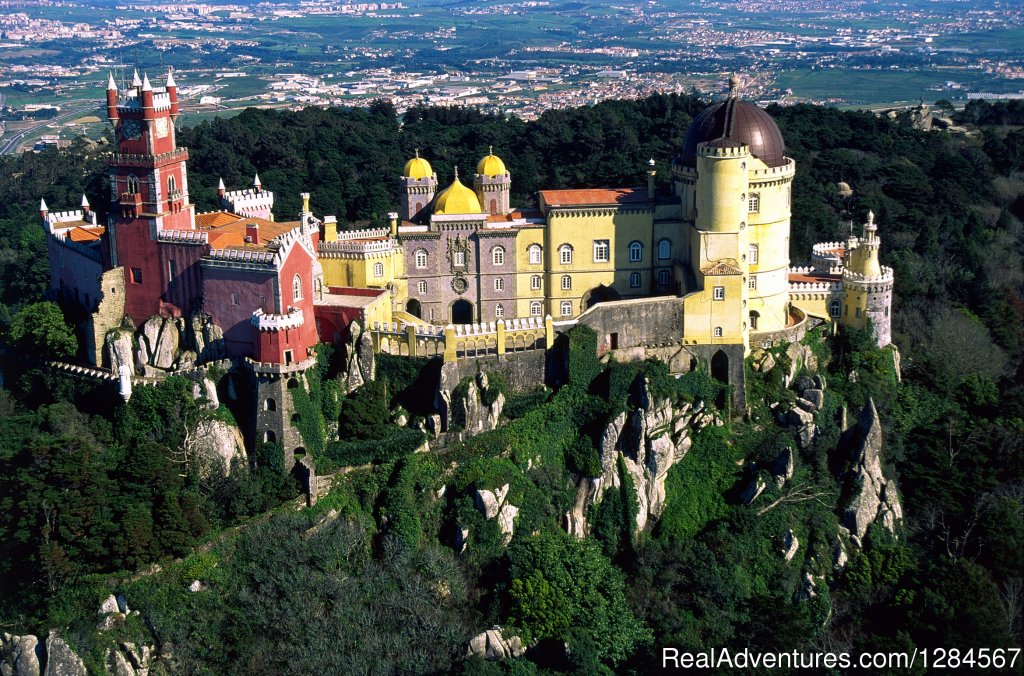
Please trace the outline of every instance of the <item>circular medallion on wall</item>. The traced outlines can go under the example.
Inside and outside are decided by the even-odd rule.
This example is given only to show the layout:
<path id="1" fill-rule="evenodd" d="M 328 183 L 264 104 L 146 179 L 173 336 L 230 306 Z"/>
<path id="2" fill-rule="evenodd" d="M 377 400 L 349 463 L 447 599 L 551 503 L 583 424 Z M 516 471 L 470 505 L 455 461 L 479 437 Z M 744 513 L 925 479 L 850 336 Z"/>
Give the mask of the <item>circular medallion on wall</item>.
<path id="1" fill-rule="evenodd" d="M 452 279 L 451 286 L 456 293 L 461 294 L 465 293 L 468 288 L 468 282 L 464 277 L 458 276 Z"/>

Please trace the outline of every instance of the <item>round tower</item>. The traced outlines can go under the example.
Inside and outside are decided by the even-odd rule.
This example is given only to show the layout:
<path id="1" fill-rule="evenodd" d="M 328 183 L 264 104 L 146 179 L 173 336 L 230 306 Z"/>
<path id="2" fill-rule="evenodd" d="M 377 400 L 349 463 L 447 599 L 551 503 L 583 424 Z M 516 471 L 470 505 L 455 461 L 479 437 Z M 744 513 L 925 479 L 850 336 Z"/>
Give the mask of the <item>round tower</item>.
<path id="1" fill-rule="evenodd" d="M 891 308 L 894 277 L 892 268 L 880 265 L 878 256 L 880 244 L 873 212 L 869 212 L 863 231 L 863 236 L 855 242 L 855 246 L 848 252 L 848 262 L 843 272 L 843 305 L 840 324 L 862 330 L 870 328 L 879 347 L 883 347 L 891 342 Z"/>
<path id="2" fill-rule="evenodd" d="M 414 157 L 407 162 L 404 168 L 401 180 L 402 184 L 400 215 L 401 220 L 413 221 L 423 218 L 428 212 L 428 208 L 434 198 L 438 186 L 437 177 L 428 161 L 421 157 L 417 148 Z"/>
<path id="3" fill-rule="evenodd" d="M 477 170 L 474 176 L 474 190 L 485 213 L 493 215 L 500 214 L 507 214 L 510 210 L 510 193 L 511 179 L 504 163 L 499 157 L 493 154 L 493 147 L 489 147 L 489 153 L 481 159 L 477 166 Z"/>

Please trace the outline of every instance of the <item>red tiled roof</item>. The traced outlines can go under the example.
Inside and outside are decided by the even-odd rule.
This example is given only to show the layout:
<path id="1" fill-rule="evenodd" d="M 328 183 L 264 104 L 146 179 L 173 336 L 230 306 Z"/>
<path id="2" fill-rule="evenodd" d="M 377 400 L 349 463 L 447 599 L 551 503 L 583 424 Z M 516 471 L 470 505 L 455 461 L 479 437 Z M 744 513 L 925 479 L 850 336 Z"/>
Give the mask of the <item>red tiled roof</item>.
<path id="1" fill-rule="evenodd" d="M 539 191 L 543 202 L 549 206 L 609 205 L 640 203 L 649 201 L 646 189 L 634 188 L 620 188 L 618 189 L 588 189 L 554 190 Z"/>
<path id="2" fill-rule="evenodd" d="M 76 227 L 71 229 L 68 233 L 68 237 L 74 242 L 90 242 L 99 240 L 101 236 L 105 231 L 105 228 L 101 226 L 93 227 Z"/>
<path id="3" fill-rule="evenodd" d="M 840 280 L 840 276 L 823 273 L 812 273 L 808 274 L 796 273 L 790 273 L 787 280 L 792 283 L 828 283 L 835 282 Z"/>
<path id="4" fill-rule="evenodd" d="M 236 216 L 236 220 L 223 225 L 203 228 L 209 232 L 209 242 L 212 249 L 226 249 L 230 248 L 249 249 L 264 249 L 271 240 L 292 230 L 299 226 L 299 221 L 277 222 L 259 218 L 249 218 L 228 214 L 232 216 Z M 245 243 L 246 231 L 248 225 L 255 225 L 259 226 L 258 244 Z"/>
<path id="5" fill-rule="evenodd" d="M 201 213 L 196 215 L 195 220 L 198 229 L 208 229 L 220 227 L 233 223 L 244 217 L 225 211 L 217 211 L 219 212 Z"/>

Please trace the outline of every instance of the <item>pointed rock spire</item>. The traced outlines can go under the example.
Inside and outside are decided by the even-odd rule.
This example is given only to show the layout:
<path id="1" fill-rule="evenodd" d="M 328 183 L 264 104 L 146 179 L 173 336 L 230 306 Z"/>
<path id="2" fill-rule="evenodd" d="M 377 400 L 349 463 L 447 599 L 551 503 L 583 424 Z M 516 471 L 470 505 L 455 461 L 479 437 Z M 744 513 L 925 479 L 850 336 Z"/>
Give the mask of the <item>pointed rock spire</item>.
<path id="1" fill-rule="evenodd" d="M 166 81 L 166 87 L 170 88 L 177 86 L 173 76 L 173 69 L 169 68 L 168 69 Z"/>
<path id="2" fill-rule="evenodd" d="M 142 87 L 142 81 L 138 73 L 137 68 L 133 69 L 133 73 L 132 84 L 133 87 Z"/>
<path id="3" fill-rule="evenodd" d="M 142 91 L 152 91 L 153 89 L 151 84 L 148 78 L 148 74 L 145 74 L 143 78 L 142 87 Z"/>
<path id="4" fill-rule="evenodd" d="M 112 73 L 108 72 L 108 77 L 107 90 L 109 91 L 114 90 L 112 91 L 117 91 L 117 86 L 112 74 Z"/>

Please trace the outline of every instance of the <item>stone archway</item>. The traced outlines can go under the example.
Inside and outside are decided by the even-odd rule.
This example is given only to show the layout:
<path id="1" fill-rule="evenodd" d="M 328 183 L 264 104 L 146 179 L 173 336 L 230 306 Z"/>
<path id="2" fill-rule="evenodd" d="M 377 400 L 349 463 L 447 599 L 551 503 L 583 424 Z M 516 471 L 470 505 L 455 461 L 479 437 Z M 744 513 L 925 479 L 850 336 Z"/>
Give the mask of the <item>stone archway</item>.
<path id="1" fill-rule="evenodd" d="M 712 357 L 710 365 L 712 377 L 724 384 L 729 384 L 729 358 L 723 350 L 718 350 Z"/>
<path id="2" fill-rule="evenodd" d="M 406 306 L 406 312 L 418 318 L 422 318 L 422 310 L 420 301 L 417 299 L 409 299 Z"/>
<path id="3" fill-rule="evenodd" d="M 469 301 L 465 299 L 459 299 L 452 303 L 451 310 L 451 324 L 473 324 L 474 312 L 473 304 Z"/>

